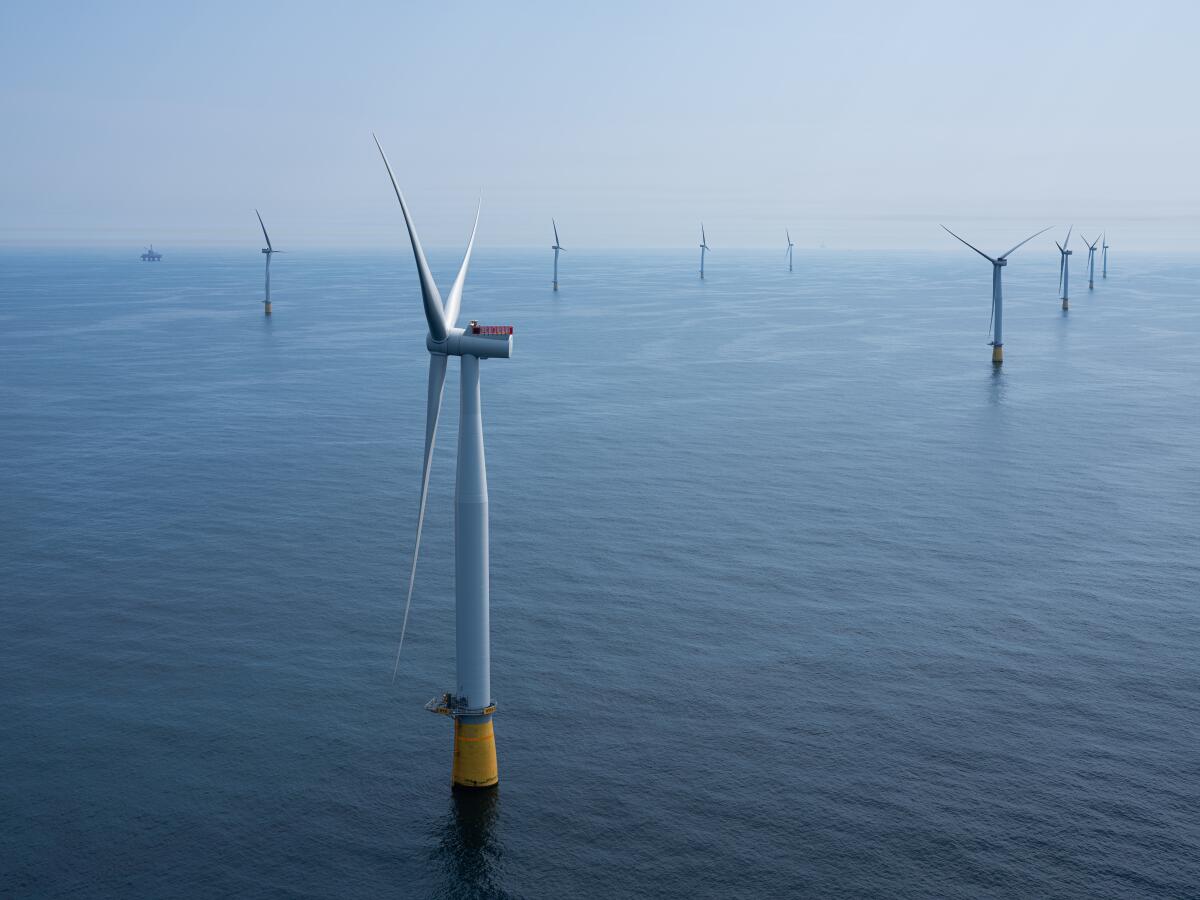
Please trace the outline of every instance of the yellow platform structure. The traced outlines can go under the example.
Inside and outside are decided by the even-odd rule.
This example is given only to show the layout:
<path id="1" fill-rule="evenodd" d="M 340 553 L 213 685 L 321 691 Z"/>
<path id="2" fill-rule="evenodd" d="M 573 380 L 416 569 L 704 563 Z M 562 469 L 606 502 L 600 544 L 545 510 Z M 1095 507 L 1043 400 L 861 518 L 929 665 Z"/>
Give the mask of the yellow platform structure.
<path id="1" fill-rule="evenodd" d="M 430 700 L 425 707 L 428 711 L 454 718 L 454 738 L 451 782 L 453 788 L 480 789 L 492 788 L 498 784 L 498 766 L 492 717 L 496 708 L 494 704 L 479 710 L 468 709 L 458 704 L 458 699 L 447 693 L 441 697 Z"/>

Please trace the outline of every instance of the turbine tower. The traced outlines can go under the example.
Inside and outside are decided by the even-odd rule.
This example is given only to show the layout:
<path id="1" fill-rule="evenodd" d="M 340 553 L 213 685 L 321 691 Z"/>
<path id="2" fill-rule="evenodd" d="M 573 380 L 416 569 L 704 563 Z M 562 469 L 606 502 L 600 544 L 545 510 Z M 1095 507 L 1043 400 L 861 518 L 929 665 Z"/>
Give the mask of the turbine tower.
<path id="1" fill-rule="evenodd" d="M 992 363 L 998 365 L 1003 363 L 1002 298 L 1002 270 L 1007 264 L 1007 257 L 1026 243 L 1049 229 L 1045 228 L 1027 238 L 996 258 L 990 257 L 942 225 L 945 231 L 993 264 L 992 329 L 993 338 L 990 343 L 993 348 Z"/>
<path id="2" fill-rule="evenodd" d="M 499 783 L 492 717 L 496 707 L 491 695 L 489 617 L 490 592 L 488 498 L 480 397 L 480 360 L 512 356 L 512 326 L 480 326 L 473 319 L 465 330 L 456 326 L 479 216 L 478 211 L 460 270 L 444 302 L 428 267 L 412 218 L 381 146 L 375 138 L 405 220 L 417 268 L 428 331 L 426 346 L 430 354 L 425 444 L 416 535 L 400 644 L 395 662 L 398 666 L 411 601 L 428 492 L 431 464 L 449 356 L 461 359 L 459 435 L 455 495 L 455 563 L 456 689 L 426 703 L 426 709 L 454 719 L 454 745 L 451 782 L 453 787 L 486 788 Z"/>
<path id="3" fill-rule="evenodd" d="M 1107 278 L 1107 251 L 1109 247 L 1106 240 L 1106 231 L 1102 235 L 1102 278 Z"/>
<path id="4" fill-rule="evenodd" d="M 274 250 L 272 246 L 260 213 L 256 210 L 256 215 L 260 223 L 267 245 L 261 252 L 266 255 L 265 276 L 265 289 L 264 310 L 265 315 L 271 315 L 272 311 L 270 289 L 270 268 L 271 258 L 274 253 L 283 252 Z"/>
<path id="5" fill-rule="evenodd" d="M 565 252 L 565 248 L 561 247 L 557 231 L 556 222 L 552 218 L 552 225 L 554 230 L 555 240 L 555 244 L 551 247 L 554 251 L 554 263 L 553 290 L 558 292 L 558 265 L 560 252 Z"/>
<path id="6" fill-rule="evenodd" d="M 1073 226 L 1071 226 L 1062 245 L 1055 242 L 1060 252 L 1060 282 L 1059 287 L 1061 292 L 1062 310 L 1067 311 L 1069 307 L 1069 257 L 1074 252 L 1069 249 L 1069 239 Z"/>
<path id="7" fill-rule="evenodd" d="M 707 245 L 704 227 L 702 222 L 702 241 L 700 247 L 701 252 L 700 259 L 700 278 L 704 280 L 704 264 L 706 252 L 710 252 L 710 249 Z"/>
<path id="8" fill-rule="evenodd" d="M 1091 291 L 1094 287 L 1094 272 L 1095 252 L 1100 241 L 1100 239 L 1089 243 L 1086 238 L 1080 235 L 1080 239 L 1088 246 L 1088 286 Z"/>
<path id="9" fill-rule="evenodd" d="M 785 229 L 785 233 L 787 237 L 787 250 L 788 268 L 789 272 L 793 272 L 793 250 L 794 244 L 790 238 L 790 231 Z"/>

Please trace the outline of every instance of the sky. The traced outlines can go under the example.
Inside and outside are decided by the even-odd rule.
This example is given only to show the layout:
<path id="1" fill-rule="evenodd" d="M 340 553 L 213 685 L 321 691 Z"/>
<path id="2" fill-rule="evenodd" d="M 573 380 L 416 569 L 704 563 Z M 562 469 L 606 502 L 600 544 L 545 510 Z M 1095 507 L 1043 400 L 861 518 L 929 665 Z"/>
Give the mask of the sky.
<path id="1" fill-rule="evenodd" d="M 498 247 L 549 247 L 554 216 L 567 249 L 695 247 L 703 220 L 712 248 L 782 247 L 785 227 L 801 248 L 944 249 L 953 244 L 937 223 L 1002 249 L 1045 224 L 1107 231 L 1115 247 L 1188 251 L 1200 242 L 1200 114 L 1200 3 L 757 2 L 451 3 L 70 3 L 9 0 L 0 8 L 0 245 L 258 246 L 257 207 L 278 246 L 376 249 L 402 242 L 401 220 L 370 134 L 379 134 L 428 246 L 462 247 L 478 195 L 484 193 L 480 243 Z"/>

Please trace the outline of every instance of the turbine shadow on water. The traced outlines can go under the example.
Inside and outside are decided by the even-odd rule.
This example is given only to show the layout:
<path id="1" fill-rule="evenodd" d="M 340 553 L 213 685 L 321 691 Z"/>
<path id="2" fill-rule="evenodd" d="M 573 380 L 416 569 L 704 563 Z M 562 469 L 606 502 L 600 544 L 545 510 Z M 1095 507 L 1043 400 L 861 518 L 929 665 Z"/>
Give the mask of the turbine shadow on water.
<path id="1" fill-rule="evenodd" d="M 445 874 L 449 890 L 446 896 L 478 897 L 504 897 L 508 895 L 500 885 L 502 880 L 501 861 L 503 849 L 498 837 L 499 791 L 455 790 L 451 794 L 450 806 L 440 826 L 440 837 L 435 855 Z"/>
<path id="2" fill-rule="evenodd" d="M 1000 406 L 1004 404 L 1005 400 L 1005 390 L 1004 373 L 1002 368 L 998 366 L 992 366 L 988 383 L 988 401 L 991 406 Z"/>

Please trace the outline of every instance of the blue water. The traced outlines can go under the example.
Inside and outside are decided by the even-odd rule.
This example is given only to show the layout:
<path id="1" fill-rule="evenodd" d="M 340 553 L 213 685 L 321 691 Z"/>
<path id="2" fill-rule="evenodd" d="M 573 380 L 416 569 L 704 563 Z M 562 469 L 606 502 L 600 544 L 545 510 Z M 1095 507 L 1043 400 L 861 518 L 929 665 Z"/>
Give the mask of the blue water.
<path id="1" fill-rule="evenodd" d="M 1114 254 L 1109 277 L 1088 293 L 1077 269 L 1070 314 L 1055 299 L 1058 257 L 1051 244 L 1025 247 L 1006 272 L 1005 367 L 994 371 L 987 342 L 990 268 L 971 254 L 798 254 L 790 276 L 777 253 L 712 255 L 702 284 L 693 253 L 571 254 L 552 295 L 548 253 L 479 252 L 468 283 L 463 317 L 516 325 L 515 358 L 482 367 L 493 536 L 493 655 L 501 786 L 493 796 L 450 795 L 450 725 L 421 704 L 453 686 L 452 507 L 458 368 L 452 366 L 409 636 L 396 684 L 390 682 L 416 510 L 427 362 L 415 276 L 406 250 L 374 256 L 293 253 L 273 265 L 274 317 L 261 315 L 261 257 L 174 252 L 150 266 L 131 253 L 5 251 L 0 263 L 0 889 L 3 897 L 1180 897 L 1200 895 L 1200 364 L 1200 261 Z M 447 284 L 457 263 L 449 252 L 432 260 Z"/>

